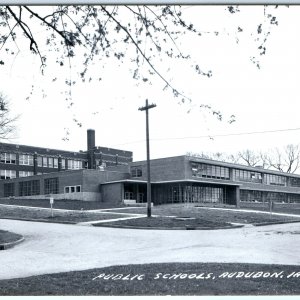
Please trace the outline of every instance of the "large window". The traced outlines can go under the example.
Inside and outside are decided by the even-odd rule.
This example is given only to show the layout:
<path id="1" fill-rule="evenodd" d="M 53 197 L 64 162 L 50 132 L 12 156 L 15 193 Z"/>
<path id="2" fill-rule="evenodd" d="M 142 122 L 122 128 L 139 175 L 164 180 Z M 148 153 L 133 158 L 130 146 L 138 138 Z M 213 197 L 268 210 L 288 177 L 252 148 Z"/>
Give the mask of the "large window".
<path id="1" fill-rule="evenodd" d="M 220 166 L 206 164 L 200 163 L 192 163 L 191 168 L 192 166 L 192 175 L 196 177 L 204 177 L 209 178 L 224 179 L 229 180 L 229 168 Z"/>
<path id="2" fill-rule="evenodd" d="M 241 190 L 240 193 L 240 200 L 243 202 L 255 202 L 259 203 L 264 202 L 269 202 L 271 201 L 281 203 L 285 203 L 289 200 L 287 194 L 283 193 L 275 192 L 267 192 L 251 190 Z"/>
<path id="3" fill-rule="evenodd" d="M 19 165 L 28 165 L 33 166 L 33 155 L 21 154 L 19 156 Z"/>
<path id="4" fill-rule="evenodd" d="M 286 186 L 286 177 L 278 175 L 269 174 L 265 174 L 264 176 L 264 180 L 265 184 L 272 185 Z"/>
<path id="5" fill-rule="evenodd" d="M 263 192 L 259 191 L 255 191 L 251 190 L 247 191 L 248 190 L 241 190 L 240 193 L 240 201 L 245 202 L 263 202 Z"/>
<path id="6" fill-rule="evenodd" d="M 16 164 L 16 154 L 10 153 L 1 153 L 0 157 L 0 161 L 1 163 L 12 164 Z"/>
<path id="7" fill-rule="evenodd" d="M 258 172 L 243 170 L 238 169 L 234 169 L 233 172 L 233 180 L 236 181 L 242 181 L 258 183 L 262 183 L 262 174 Z"/>
<path id="8" fill-rule="evenodd" d="M 40 193 L 40 181 L 38 180 L 30 180 L 32 181 L 27 181 L 19 182 L 19 196 L 26 196 L 39 195 Z"/>
<path id="9" fill-rule="evenodd" d="M 8 183 L 4 184 L 4 197 L 9 197 L 14 196 L 14 183 Z"/>
<path id="10" fill-rule="evenodd" d="M 59 187 L 58 178 L 49 178 L 44 180 L 44 184 L 45 194 L 58 194 L 59 192 Z"/>
<path id="11" fill-rule="evenodd" d="M 16 171 L 14 170 L 0 170 L 0 179 L 9 179 L 16 178 Z"/>

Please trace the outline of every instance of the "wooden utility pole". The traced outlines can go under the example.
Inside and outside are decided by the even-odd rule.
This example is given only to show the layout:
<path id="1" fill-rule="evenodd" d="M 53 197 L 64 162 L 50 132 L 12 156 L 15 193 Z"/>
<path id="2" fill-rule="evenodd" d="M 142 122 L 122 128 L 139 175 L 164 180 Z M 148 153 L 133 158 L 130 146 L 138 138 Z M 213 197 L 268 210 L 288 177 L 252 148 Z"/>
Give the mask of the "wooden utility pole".
<path id="1" fill-rule="evenodd" d="M 146 104 L 144 107 L 140 107 L 139 110 L 141 111 L 145 111 L 146 113 L 146 133 L 147 161 L 147 217 L 151 217 L 151 186 L 150 167 L 150 156 L 149 137 L 149 123 L 148 110 L 152 108 L 156 107 L 156 104 L 148 104 L 148 99 L 146 99 Z"/>

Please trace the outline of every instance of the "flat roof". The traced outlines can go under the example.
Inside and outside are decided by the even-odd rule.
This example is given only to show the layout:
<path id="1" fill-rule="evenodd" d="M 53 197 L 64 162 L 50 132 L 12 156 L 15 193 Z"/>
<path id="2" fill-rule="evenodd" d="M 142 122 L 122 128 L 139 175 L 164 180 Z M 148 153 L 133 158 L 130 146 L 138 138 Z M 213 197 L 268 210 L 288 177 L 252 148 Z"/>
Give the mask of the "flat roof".
<path id="1" fill-rule="evenodd" d="M 249 171 L 257 172 L 261 172 L 269 174 L 279 175 L 284 176 L 295 177 L 300 178 L 300 175 L 298 174 L 282 172 L 275 170 L 266 169 L 262 167 L 253 167 L 245 165 L 232 163 L 230 162 L 226 162 L 210 159 L 193 156 L 185 155 L 181 155 L 179 156 L 174 156 L 161 158 L 151 159 L 151 161 L 162 161 L 168 159 L 184 159 L 191 162 L 197 162 L 214 165 L 222 166 L 232 168 Z M 130 165 L 141 164 L 145 164 L 146 160 L 142 161 L 135 161 L 130 164 Z"/>

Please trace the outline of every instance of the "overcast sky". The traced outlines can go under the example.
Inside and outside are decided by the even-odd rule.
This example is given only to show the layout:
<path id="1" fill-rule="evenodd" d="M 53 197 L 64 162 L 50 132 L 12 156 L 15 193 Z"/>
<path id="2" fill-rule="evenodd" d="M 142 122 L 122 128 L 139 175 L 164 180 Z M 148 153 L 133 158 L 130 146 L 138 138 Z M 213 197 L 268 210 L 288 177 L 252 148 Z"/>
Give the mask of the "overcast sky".
<path id="1" fill-rule="evenodd" d="M 150 113 L 151 158 L 157 158 L 184 154 L 188 152 L 236 152 L 244 149 L 263 150 L 300 143 L 300 130 L 281 131 L 272 133 L 240 135 L 238 134 L 300 128 L 299 92 L 300 48 L 300 10 L 300 6 L 280 7 L 275 11 L 279 26 L 271 26 L 271 33 L 266 43 L 266 55 L 260 57 L 258 53 L 257 26 L 265 21 L 262 6 L 240 7 L 240 13 L 230 15 L 224 6 L 194 6 L 183 11 L 201 30 L 210 32 L 219 31 L 218 37 L 212 33 L 197 37 L 190 35 L 182 36 L 178 41 L 182 51 L 191 55 L 192 61 L 164 60 L 160 65 L 160 70 L 180 90 L 192 99 L 192 103 L 178 104 L 178 100 L 169 91 L 163 91 L 164 84 L 158 78 L 152 80 L 152 86 L 137 83 L 132 77 L 127 63 L 120 67 L 112 60 L 103 71 L 103 80 L 84 84 L 78 83 L 72 89 L 74 104 L 73 109 L 68 109 L 62 93 L 65 87 L 59 80 L 52 82 L 53 77 L 63 78 L 68 69 L 49 65 L 44 76 L 40 76 L 38 57 L 22 52 L 2 66 L 0 74 L 1 90 L 10 99 L 12 111 L 16 114 L 20 114 L 16 138 L 10 142 L 15 143 L 77 151 L 86 149 L 86 129 L 91 128 L 96 129 L 96 145 L 133 151 L 135 160 L 142 160 L 146 158 L 145 131 L 145 114 L 137 109 L 145 104 L 145 98 L 157 105 Z M 204 110 L 199 109 L 199 104 L 207 104 L 222 112 L 225 119 L 221 122 Z M 212 70 L 213 76 L 209 78 L 196 74 L 190 67 L 193 62 L 197 62 L 202 70 Z M 260 59 L 260 70 L 251 61 L 251 56 Z M 65 135 L 65 127 L 70 129 L 69 141 L 61 140 Z M 226 121 L 233 113 L 236 117 L 236 122 L 230 124 Z M 72 120 L 74 115 L 83 125 L 80 129 Z M 34 88 L 30 100 L 25 100 L 32 90 L 32 84 Z M 244 32 L 236 32 L 239 25 Z M 100 62 L 94 66 L 99 72 Z M 266 22 L 263 28 L 268 28 Z"/>

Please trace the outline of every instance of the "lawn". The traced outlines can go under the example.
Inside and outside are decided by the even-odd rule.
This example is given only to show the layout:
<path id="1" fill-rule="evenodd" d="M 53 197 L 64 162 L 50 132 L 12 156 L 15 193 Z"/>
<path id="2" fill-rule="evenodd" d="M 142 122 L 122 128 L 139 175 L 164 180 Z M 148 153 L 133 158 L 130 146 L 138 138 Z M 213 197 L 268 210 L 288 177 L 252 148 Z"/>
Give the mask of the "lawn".
<path id="1" fill-rule="evenodd" d="M 112 213 L 114 212 L 108 213 L 97 213 L 85 211 L 65 211 L 53 210 L 53 218 L 50 209 L 41 209 L 37 208 L 37 209 L 17 207 L 12 206 L 6 207 L 0 206 L 0 218 L 18 219 L 22 220 L 27 219 L 32 220 L 52 222 L 61 222 L 74 223 L 91 221 L 95 221 L 107 219 L 113 219 L 120 218 L 120 215 Z"/>
<path id="2" fill-rule="evenodd" d="M 102 209 L 120 207 L 124 207 L 124 205 L 120 204 L 109 203 L 97 201 L 89 201 L 69 200 L 54 200 L 54 203 L 53 208 L 63 209 L 78 210 L 87 210 Z M 49 200 L 45 199 L 24 199 L 20 200 L 16 199 L 10 199 L 6 198 L 8 199 L 0 199 L 0 204 L 5 204 L 25 206 L 38 207 L 46 208 L 50 208 L 50 205 Z"/>
<path id="3" fill-rule="evenodd" d="M 231 223 L 246 224 L 265 224 L 281 222 L 289 222 L 300 221 L 300 218 L 292 217 L 281 216 L 266 214 L 262 214 L 253 212 L 249 212 L 245 213 L 232 210 L 207 209 L 206 207 L 198 207 L 194 205 L 180 205 L 166 205 L 154 206 L 152 209 L 152 215 L 157 216 L 173 216 L 185 218 L 186 217 L 190 217 L 195 218 L 203 222 L 213 222 L 219 224 Z M 142 212 L 142 210 L 131 208 L 129 208 L 121 211 L 131 213 L 135 213 Z M 127 225 L 143 221 L 138 219 L 136 220 L 126 220 Z M 123 223 L 126 221 L 121 221 Z"/>
<path id="4" fill-rule="evenodd" d="M 3 244 L 10 243 L 12 243 L 20 240 L 22 237 L 21 235 L 14 233 L 8 231 L 0 230 L 0 250 L 3 250 Z"/>
<path id="5" fill-rule="evenodd" d="M 221 263 L 165 263 L 161 264 L 130 265 L 109 267 L 105 268 L 35 276 L 25 278 L 5 280 L 0 281 L 0 295 L 16 296 L 21 295 L 85 295 L 100 295 L 115 296 L 120 295 L 124 296 L 135 295 L 230 295 L 299 295 L 300 291 L 299 278 L 292 275 L 300 271 L 300 266 L 244 264 L 236 263 L 227 264 Z"/>
<path id="6" fill-rule="evenodd" d="M 225 222 L 220 222 L 212 220 L 208 220 L 207 218 L 190 218 L 158 217 L 153 217 L 149 218 L 145 217 L 144 218 L 132 219 L 118 221 L 111 223 L 107 223 L 95 224 L 94 226 L 98 227 L 103 226 L 121 227 L 138 228 L 144 228 L 153 229 L 151 228 L 160 229 L 188 229 L 186 230 L 201 229 L 205 230 L 208 229 L 231 228 L 236 227 L 229 223 Z"/>
<path id="7" fill-rule="evenodd" d="M 192 205 L 169 205 L 154 206 L 152 209 L 152 214 L 155 218 L 147 218 L 124 220 L 111 223 L 102 223 L 101 226 L 107 225 L 109 226 L 142 227 L 150 228 L 185 229 L 212 229 L 225 227 L 226 228 L 232 227 L 232 222 L 234 225 L 245 224 L 262 225 L 276 223 L 300 221 L 300 218 L 257 213 L 253 212 L 240 212 L 231 210 L 208 209 L 205 207 L 199 207 Z M 78 210 L 71 211 L 53 210 L 54 217 L 52 217 L 50 209 L 24 207 L 8 206 L 0 206 L 0 218 L 23 219 L 52 222 L 62 222 L 73 223 L 93 221 L 97 221 L 130 217 L 134 214 L 146 215 L 146 208 L 124 208 L 121 210 L 109 210 L 98 212 L 91 212 L 88 210 Z M 90 204 L 95 207 L 95 203 Z"/>

